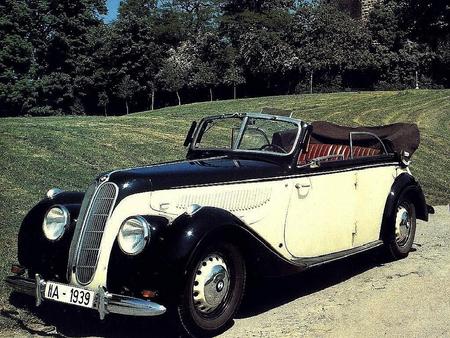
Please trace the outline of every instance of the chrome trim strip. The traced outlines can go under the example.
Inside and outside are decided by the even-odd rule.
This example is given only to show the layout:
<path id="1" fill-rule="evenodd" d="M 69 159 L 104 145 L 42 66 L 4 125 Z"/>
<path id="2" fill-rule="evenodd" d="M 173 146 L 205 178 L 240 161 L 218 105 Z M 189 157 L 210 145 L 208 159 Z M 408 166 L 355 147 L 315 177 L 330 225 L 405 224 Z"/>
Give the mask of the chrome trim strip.
<path id="1" fill-rule="evenodd" d="M 46 196 L 48 199 L 52 199 L 57 195 L 65 191 L 61 190 L 63 189 L 55 188 L 51 188 L 51 189 L 47 191 Z"/>
<path id="2" fill-rule="evenodd" d="M 398 161 L 393 161 L 391 162 L 387 162 L 364 165 L 349 168 L 332 170 L 328 171 L 322 171 L 315 173 L 296 174 L 283 176 L 277 176 L 264 178 L 250 179 L 245 180 L 231 181 L 212 183 L 193 185 L 178 186 L 176 187 L 166 189 L 168 190 L 172 190 L 189 188 L 211 186 L 225 185 L 236 184 L 240 184 L 256 182 L 263 182 L 281 180 L 294 179 L 304 177 L 308 177 L 345 172 L 365 169 L 372 168 L 390 166 L 399 166 Z"/>
<path id="3" fill-rule="evenodd" d="M 35 282 L 36 288 L 35 286 L 36 294 L 35 292 L 36 301 L 36 305 L 37 307 L 40 306 L 43 300 L 43 294 L 45 291 L 45 283 L 41 278 L 39 274 L 35 274 Z"/>
<path id="4" fill-rule="evenodd" d="M 297 262 L 306 264 L 308 268 L 314 267 L 341 259 L 349 257 L 369 250 L 382 246 L 384 244 L 382 240 L 378 240 L 361 246 L 335 253 L 325 255 L 316 257 L 306 258 L 297 258 L 296 260 Z"/>
<path id="5" fill-rule="evenodd" d="M 94 303 L 94 307 L 99 313 L 101 319 L 104 319 L 105 315 L 111 313 L 135 316 L 155 316 L 164 314 L 166 311 L 166 307 L 157 303 L 138 298 L 115 294 L 109 293 L 105 288 L 100 287 L 97 293 Z M 36 305 L 39 306 L 44 299 L 45 286 L 47 281 L 41 278 L 39 274 L 36 274 L 35 280 L 20 276 L 8 276 L 5 280 L 6 284 L 17 292 L 36 297 Z"/>
<path id="6" fill-rule="evenodd" d="M 306 167 L 317 168 L 320 166 L 320 162 L 325 160 L 337 158 L 341 158 L 342 161 L 344 159 L 344 155 L 342 154 L 330 154 L 332 155 L 328 155 L 314 158 L 310 160 L 306 164 L 302 165 L 296 167 L 298 168 L 302 168 Z"/>
<path id="7" fill-rule="evenodd" d="M 134 316 L 155 316 L 164 314 L 166 312 L 166 308 L 164 306 L 157 303 L 137 298 L 121 295 L 113 294 L 106 292 L 106 296 L 104 302 L 106 306 L 106 312 L 111 313 Z"/>
<path id="8" fill-rule="evenodd" d="M 100 286 L 99 285 L 98 291 L 97 304 L 96 308 L 97 307 L 99 314 L 101 320 L 103 320 L 108 312 L 107 311 L 106 309 L 107 293 L 104 287 Z"/>

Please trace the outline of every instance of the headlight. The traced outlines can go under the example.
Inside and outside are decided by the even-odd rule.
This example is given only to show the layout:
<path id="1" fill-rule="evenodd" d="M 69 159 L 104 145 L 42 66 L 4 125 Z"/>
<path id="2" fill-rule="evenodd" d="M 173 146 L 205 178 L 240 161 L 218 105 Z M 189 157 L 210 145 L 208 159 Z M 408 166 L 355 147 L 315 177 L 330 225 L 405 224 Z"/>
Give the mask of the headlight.
<path id="1" fill-rule="evenodd" d="M 122 251 L 127 254 L 132 255 L 136 255 L 142 252 L 150 238 L 150 225 L 144 218 L 140 216 L 136 216 L 128 219 L 123 223 L 119 231 L 118 238 L 118 243 Z"/>
<path id="2" fill-rule="evenodd" d="M 43 231 L 46 238 L 53 241 L 59 240 L 63 235 L 70 221 L 70 215 L 68 210 L 63 206 L 55 206 L 48 210 L 44 218 L 42 226 Z"/>

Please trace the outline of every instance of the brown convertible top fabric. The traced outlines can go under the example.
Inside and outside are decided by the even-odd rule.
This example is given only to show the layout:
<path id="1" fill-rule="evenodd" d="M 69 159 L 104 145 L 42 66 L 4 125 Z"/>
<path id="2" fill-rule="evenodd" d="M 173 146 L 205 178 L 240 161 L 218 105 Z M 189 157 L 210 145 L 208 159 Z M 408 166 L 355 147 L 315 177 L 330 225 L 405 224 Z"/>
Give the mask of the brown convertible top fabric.
<path id="1" fill-rule="evenodd" d="M 372 127 L 350 127 L 342 126 L 328 122 L 322 121 L 311 122 L 313 128 L 311 138 L 311 143 L 342 144 L 348 145 L 350 132 L 369 132 L 374 134 L 382 139 L 388 151 L 399 153 L 405 151 L 409 152 L 410 156 L 417 150 L 420 142 L 420 135 L 419 130 L 416 124 L 402 123 L 397 123 L 389 125 Z M 379 142 L 372 136 L 364 135 L 353 135 L 353 145 L 377 148 L 380 148 Z"/>

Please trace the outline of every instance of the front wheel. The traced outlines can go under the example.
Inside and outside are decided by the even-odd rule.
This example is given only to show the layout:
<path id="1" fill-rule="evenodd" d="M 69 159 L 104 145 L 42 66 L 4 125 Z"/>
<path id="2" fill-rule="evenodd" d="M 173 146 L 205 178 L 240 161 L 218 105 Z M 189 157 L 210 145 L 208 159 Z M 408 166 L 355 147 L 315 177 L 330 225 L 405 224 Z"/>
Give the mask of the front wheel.
<path id="1" fill-rule="evenodd" d="M 178 305 L 178 315 L 182 325 L 187 332 L 194 336 L 210 336 L 222 332 L 234 316 L 241 302 L 245 288 L 246 270 L 243 258 L 238 248 L 230 243 L 219 243 L 198 251 L 189 267 L 187 282 Z"/>
<path id="2" fill-rule="evenodd" d="M 412 247 L 415 235 L 416 227 L 416 217 L 415 206 L 410 200 L 401 197 L 397 203 L 394 224 L 390 228 L 386 245 L 391 258 L 395 259 L 399 259 L 407 257 Z"/>

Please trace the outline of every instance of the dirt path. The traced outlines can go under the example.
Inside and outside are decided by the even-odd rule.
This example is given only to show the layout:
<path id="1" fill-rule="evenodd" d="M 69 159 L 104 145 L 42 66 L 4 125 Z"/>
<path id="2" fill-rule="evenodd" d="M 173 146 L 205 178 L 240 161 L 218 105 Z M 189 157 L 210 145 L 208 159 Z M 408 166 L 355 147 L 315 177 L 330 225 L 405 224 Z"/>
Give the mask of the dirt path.
<path id="1" fill-rule="evenodd" d="M 225 333 L 223 337 L 275 336 L 279 337 L 294 336 L 370 337 L 393 336 L 416 336 L 423 337 L 450 336 L 450 215 L 448 207 L 438 207 L 430 223 L 419 222 L 414 246 L 415 250 L 404 260 L 380 265 L 380 260 L 373 259 L 373 252 L 349 259 L 285 280 L 280 286 L 283 291 L 271 291 L 278 283 L 269 283 L 259 290 L 260 305 L 253 303 L 250 307 L 257 312 L 263 312 L 258 315 L 236 320 L 235 325 Z M 263 300 L 268 293 L 270 300 Z M 285 304 L 273 307 L 277 302 Z"/>
<path id="2" fill-rule="evenodd" d="M 430 337 L 450 336 L 450 214 L 447 206 L 436 208 L 437 214 L 433 215 L 430 223 L 418 222 L 414 250 L 408 258 L 397 262 L 383 263 L 374 251 L 320 267 L 292 277 L 254 281 L 238 317 L 222 337 L 316 337 L 320 336 L 335 337 L 425 336 Z M 0 335 L 7 336 L 41 335 L 96 336 L 174 336 L 173 323 L 162 317 L 149 320 L 112 316 L 104 322 L 99 322 L 95 314 L 54 304 L 45 304 L 37 310 L 27 298 L 19 296 L 10 298 L 12 304 L 0 305 Z"/>

